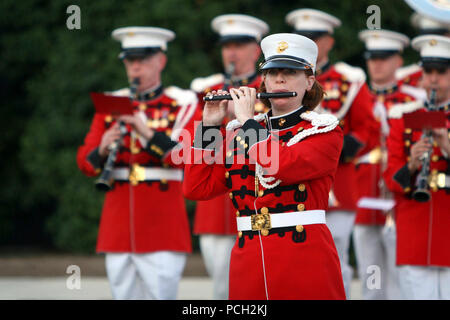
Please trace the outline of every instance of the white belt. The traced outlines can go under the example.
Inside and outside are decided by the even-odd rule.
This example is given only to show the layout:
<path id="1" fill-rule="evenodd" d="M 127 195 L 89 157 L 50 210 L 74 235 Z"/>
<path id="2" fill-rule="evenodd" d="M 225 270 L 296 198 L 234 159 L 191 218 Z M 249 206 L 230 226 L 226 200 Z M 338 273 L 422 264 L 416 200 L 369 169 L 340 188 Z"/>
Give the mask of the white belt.
<path id="1" fill-rule="evenodd" d="M 285 227 L 301 225 L 322 224 L 326 224 L 325 215 L 325 210 L 308 210 L 306 211 L 271 214 L 260 214 L 243 217 L 237 217 L 237 227 L 238 231 L 254 231 L 258 230 Z"/>
<path id="2" fill-rule="evenodd" d="M 183 181 L 183 169 L 154 168 L 148 168 L 136 165 L 133 165 L 132 169 L 126 168 L 115 168 L 113 171 L 113 178 L 116 180 L 135 180 L 139 182 L 144 181 L 158 180 L 177 181 Z"/>
<path id="3" fill-rule="evenodd" d="M 365 163 L 372 164 L 376 164 L 380 162 L 383 156 L 383 154 L 380 148 L 378 147 L 363 155 L 358 158 L 356 164 L 367 164 Z"/>

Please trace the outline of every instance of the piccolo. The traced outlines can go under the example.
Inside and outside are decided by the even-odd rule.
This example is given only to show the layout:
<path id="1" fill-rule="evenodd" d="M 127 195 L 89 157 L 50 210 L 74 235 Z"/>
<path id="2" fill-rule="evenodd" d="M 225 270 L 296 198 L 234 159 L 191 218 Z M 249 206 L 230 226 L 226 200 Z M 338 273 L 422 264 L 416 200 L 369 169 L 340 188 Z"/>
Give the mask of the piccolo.
<path id="1" fill-rule="evenodd" d="M 256 96 L 257 99 L 281 98 L 293 97 L 297 96 L 297 92 L 278 92 L 274 93 L 257 93 Z M 230 94 L 227 94 L 223 95 L 214 95 L 206 96 L 202 99 L 205 101 L 213 101 L 228 100 L 232 100 L 232 98 Z"/>

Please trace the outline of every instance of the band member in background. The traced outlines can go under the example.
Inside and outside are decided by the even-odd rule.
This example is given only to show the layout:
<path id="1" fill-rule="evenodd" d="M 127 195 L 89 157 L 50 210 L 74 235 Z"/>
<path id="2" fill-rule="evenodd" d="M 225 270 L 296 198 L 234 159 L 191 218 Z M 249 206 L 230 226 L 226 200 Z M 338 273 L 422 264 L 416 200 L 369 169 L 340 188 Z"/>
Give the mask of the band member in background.
<path id="1" fill-rule="evenodd" d="M 344 133 L 344 143 L 334 185 L 330 193 L 330 209 L 327 213 L 327 223 L 333 236 L 340 259 L 346 293 L 349 298 L 350 287 L 353 271 L 349 263 L 349 255 L 350 239 L 355 217 L 357 197 L 357 179 L 354 162 L 356 156 L 365 148 L 371 148 L 369 137 L 379 133 L 379 124 L 375 119 L 372 111 L 374 101 L 365 82 L 366 78 L 363 70 L 341 62 L 331 65 L 328 56 L 334 44 L 333 32 L 335 28 L 341 25 L 340 20 L 324 12 L 312 9 L 299 9 L 291 12 L 286 16 L 286 22 L 294 28 L 294 32 L 308 37 L 315 41 L 319 49 L 317 63 L 317 80 L 323 87 L 326 94 L 318 110 L 332 114 L 338 118 Z"/>
<path id="2" fill-rule="evenodd" d="M 325 212 L 343 141 L 342 131 L 338 126 L 338 121 L 333 115 L 320 115 L 312 111 L 323 97 L 322 87 L 315 81 L 314 74 L 318 49 L 313 41 L 298 34 L 272 34 L 260 42 L 266 60 L 261 66 L 263 77 L 262 91 L 272 93 L 287 92 L 297 92 L 297 96 L 289 98 L 272 98 L 265 101 L 272 108 L 268 113 L 254 116 L 256 90 L 248 87 L 232 88 L 230 93 L 234 103 L 236 119 L 227 125 L 229 133 L 225 139 L 212 146 L 206 137 L 209 130 L 219 130 L 226 112 L 227 100 L 205 103 L 202 127 L 198 127 L 192 151 L 194 158 L 203 159 L 202 163 L 186 165 L 183 187 L 186 197 L 194 199 L 207 199 L 227 192 L 237 212 L 238 237 L 231 253 L 229 299 L 345 299 L 345 295 L 338 256 L 331 235 L 325 222 Z"/>
<path id="3" fill-rule="evenodd" d="M 440 35 L 450 37 L 450 23 L 445 23 L 437 20 L 425 15 L 418 12 L 415 12 L 411 17 L 411 23 L 416 29 L 420 35 L 425 35 L 429 34 Z M 422 76 L 422 69 L 418 62 L 410 65 L 399 68 L 396 71 L 396 77 L 399 82 L 412 86 L 421 87 L 420 83 Z"/>
<path id="4" fill-rule="evenodd" d="M 395 77 L 395 71 L 403 65 L 402 52 L 409 44 L 409 39 L 405 35 L 387 30 L 364 30 L 359 33 L 359 39 L 365 43 L 365 56 L 368 73 L 370 78 L 369 87 L 376 100 L 373 111 L 376 118 L 381 124 L 380 136 L 372 135 L 375 147 L 370 150 L 364 150 L 361 156 L 356 159 L 358 179 L 358 206 L 353 233 L 353 241 L 357 260 L 359 279 L 361 280 L 363 300 L 401 299 L 395 260 L 396 255 L 395 224 L 391 208 L 392 196 L 388 191 L 382 179 L 382 172 L 386 167 L 387 162 L 386 138 L 389 132 L 387 113 L 390 107 L 395 104 L 412 101 L 419 99 L 425 100 L 425 90 L 398 83 Z M 378 266 L 381 272 L 380 286 L 375 288 L 369 288 L 367 284 L 368 279 L 373 273 L 370 266 Z"/>
<path id="5" fill-rule="evenodd" d="M 388 154 L 388 166 L 384 176 L 387 185 L 396 196 L 397 260 L 401 290 L 406 299 L 450 299 L 450 238 L 447 233 L 450 222 L 450 148 L 449 125 L 450 114 L 449 110 L 450 96 L 450 38 L 437 35 L 425 35 L 413 39 L 412 47 L 420 52 L 423 74 L 422 84 L 429 98 L 425 103 L 418 101 L 394 105 L 389 111 L 391 129 L 387 140 Z M 423 134 L 423 130 L 405 126 L 405 117 L 414 113 L 423 114 L 438 110 L 446 114 L 446 128 L 432 128 L 430 136 Z"/>
<path id="6" fill-rule="evenodd" d="M 171 157 L 171 152 L 175 150 L 183 130 L 194 131 L 193 125 L 196 117 L 200 115 L 196 93 L 172 86 L 164 88 L 161 81 L 161 74 L 167 62 L 166 54 L 167 42 L 173 40 L 175 35 L 172 31 L 160 28 L 146 27 L 130 27 L 113 30 L 112 37 L 121 42 L 122 50 L 119 57 L 123 61 L 129 82 L 139 83 L 136 89 L 136 95 L 131 95 L 129 89 L 122 89 L 112 94 L 122 96 L 131 96 L 135 107 L 134 115 L 121 116 L 117 119 L 107 115 L 96 114 L 83 144 L 78 150 L 77 161 L 82 172 L 88 176 L 99 176 L 110 151 L 110 145 L 122 137 L 121 142 L 114 165 L 112 190 L 106 193 L 100 224 L 97 245 L 97 252 L 105 254 L 107 276 L 115 299 L 175 299 L 180 278 L 184 269 L 187 253 L 191 252 L 191 238 L 181 185 L 183 177 L 183 164 Z M 125 132 L 121 133 L 119 122 L 123 122 L 126 127 Z"/>
<path id="7" fill-rule="evenodd" d="M 213 90 L 226 90 L 242 86 L 247 86 L 253 88 L 260 88 L 261 78 L 256 69 L 256 64 L 261 54 L 259 43 L 263 35 L 270 29 L 266 23 L 254 17 L 237 14 L 227 14 L 216 17 L 212 22 L 212 27 L 220 36 L 219 42 L 221 46 L 222 61 L 224 66 L 225 74 L 215 74 L 205 78 L 197 78 L 192 81 L 190 88 L 197 92 L 201 101 L 205 95 Z M 198 201 L 195 214 L 194 227 L 194 234 L 200 235 L 200 248 L 206 268 L 213 281 L 214 299 L 228 299 L 228 285 L 229 263 L 231 250 L 235 241 L 236 230 L 236 211 L 227 195 L 223 195 L 207 201 Z M 227 122 L 234 119 L 232 103 L 222 124 L 224 130 Z M 264 105 L 258 101 L 255 108 L 257 113 L 264 111 Z"/>

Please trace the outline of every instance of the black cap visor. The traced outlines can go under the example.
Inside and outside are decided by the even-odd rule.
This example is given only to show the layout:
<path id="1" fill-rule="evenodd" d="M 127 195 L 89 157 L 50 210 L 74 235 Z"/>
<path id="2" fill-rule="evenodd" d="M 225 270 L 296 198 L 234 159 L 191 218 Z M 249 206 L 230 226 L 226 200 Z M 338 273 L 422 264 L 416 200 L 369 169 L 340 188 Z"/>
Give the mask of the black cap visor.
<path id="1" fill-rule="evenodd" d="M 371 59 L 385 59 L 392 56 L 396 54 L 400 54 L 400 51 L 396 50 L 368 50 L 364 52 L 364 57 L 366 60 Z"/>
<path id="2" fill-rule="evenodd" d="M 219 44 L 222 45 L 228 43 L 241 43 L 256 42 L 256 38 L 248 35 L 229 35 L 225 36 L 221 36 L 219 40 Z"/>
<path id="3" fill-rule="evenodd" d="M 312 40 L 315 40 L 321 37 L 322 36 L 330 34 L 328 31 L 318 30 L 295 30 L 294 33 L 304 36 Z"/>
<path id="4" fill-rule="evenodd" d="M 418 35 L 445 35 L 449 33 L 450 32 L 448 29 L 444 28 L 429 28 L 425 29 L 420 29 L 418 33 L 420 34 Z"/>
<path id="5" fill-rule="evenodd" d="M 122 49 L 122 51 L 119 55 L 119 59 L 123 60 L 124 59 L 128 58 L 129 59 L 143 59 L 163 50 L 159 47 L 146 47 L 144 48 L 130 48 Z"/>
<path id="6" fill-rule="evenodd" d="M 296 57 L 288 56 L 273 56 L 268 59 L 260 65 L 260 70 L 273 69 L 275 68 L 280 69 L 294 69 L 303 70 L 312 69 L 312 67 L 309 63 L 302 59 Z"/>
<path id="7" fill-rule="evenodd" d="M 428 57 L 422 57 L 420 64 L 425 71 L 430 70 L 443 70 L 445 71 L 450 65 L 450 59 L 446 58 Z"/>

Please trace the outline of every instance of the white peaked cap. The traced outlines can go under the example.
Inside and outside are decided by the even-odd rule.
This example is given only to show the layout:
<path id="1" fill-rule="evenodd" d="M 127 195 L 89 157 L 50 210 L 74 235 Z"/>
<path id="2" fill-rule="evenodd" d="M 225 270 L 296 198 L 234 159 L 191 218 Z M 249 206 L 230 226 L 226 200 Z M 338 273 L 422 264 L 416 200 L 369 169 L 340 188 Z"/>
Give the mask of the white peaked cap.
<path id="1" fill-rule="evenodd" d="M 408 46 L 409 42 L 409 38 L 406 36 L 400 33 L 387 30 L 362 30 L 358 35 L 360 40 L 364 42 L 367 50 L 389 50 L 402 52 L 404 48 Z"/>
<path id="2" fill-rule="evenodd" d="M 155 27 L 126 27 L 122 28 L 116 29 L 112 32 L 112 37 L 116 40 L 121 42 L 122 49 L 141 48 L 159 48 L 163 50 L 167 50 L 167 43 L 175 38 L 175 33 L 167 29 Z"/>
<path id="3" fill-rule="evenodd" d="M 214 18 L 211 23 L 212 29 L 220 35 L 224 39 L 230 39 L 242 37 L 249 37 L 254 39 L 259 42 L 263 36 L 269 31 L 269 27 L 267 23 L 257 18 L 251 16 L 240 14 L 224 14 L 226 15 L 221 15 Z"/>
<path id="4" fill-rule="evenodd" d="M 266 36 L 261 42 L 261 46 L 265 59 L 264 63 L 260 66 L 261 70 L 273 68 L 311 69 L 315 72 L 316 63 L 318 52 L 318 48 L 314 41 L 306 37 L 297 34 L 289 33 L 279 33 Z"/>
<path id="5" fill-rule="evenodd" d="M 450 38 L 448 37 L 437 35 L 425 35 L 414 38 L 412 41 L 412 47 L 420 52 L 420 55 L 423 61 L 424 58 L 448 60 L 450 59 Z"/>
<path id="6" fill-rule="evenodd" d="M 318 10 L 312 9 L 298 9 L 288 13 L 285 19 L 288 25 L 290 25 L 294 27 L 296 31 L 325 31 L 332 34 L 335 28 L 341 26 L 341 21 L 337 18 L 327 13 Z"/>

